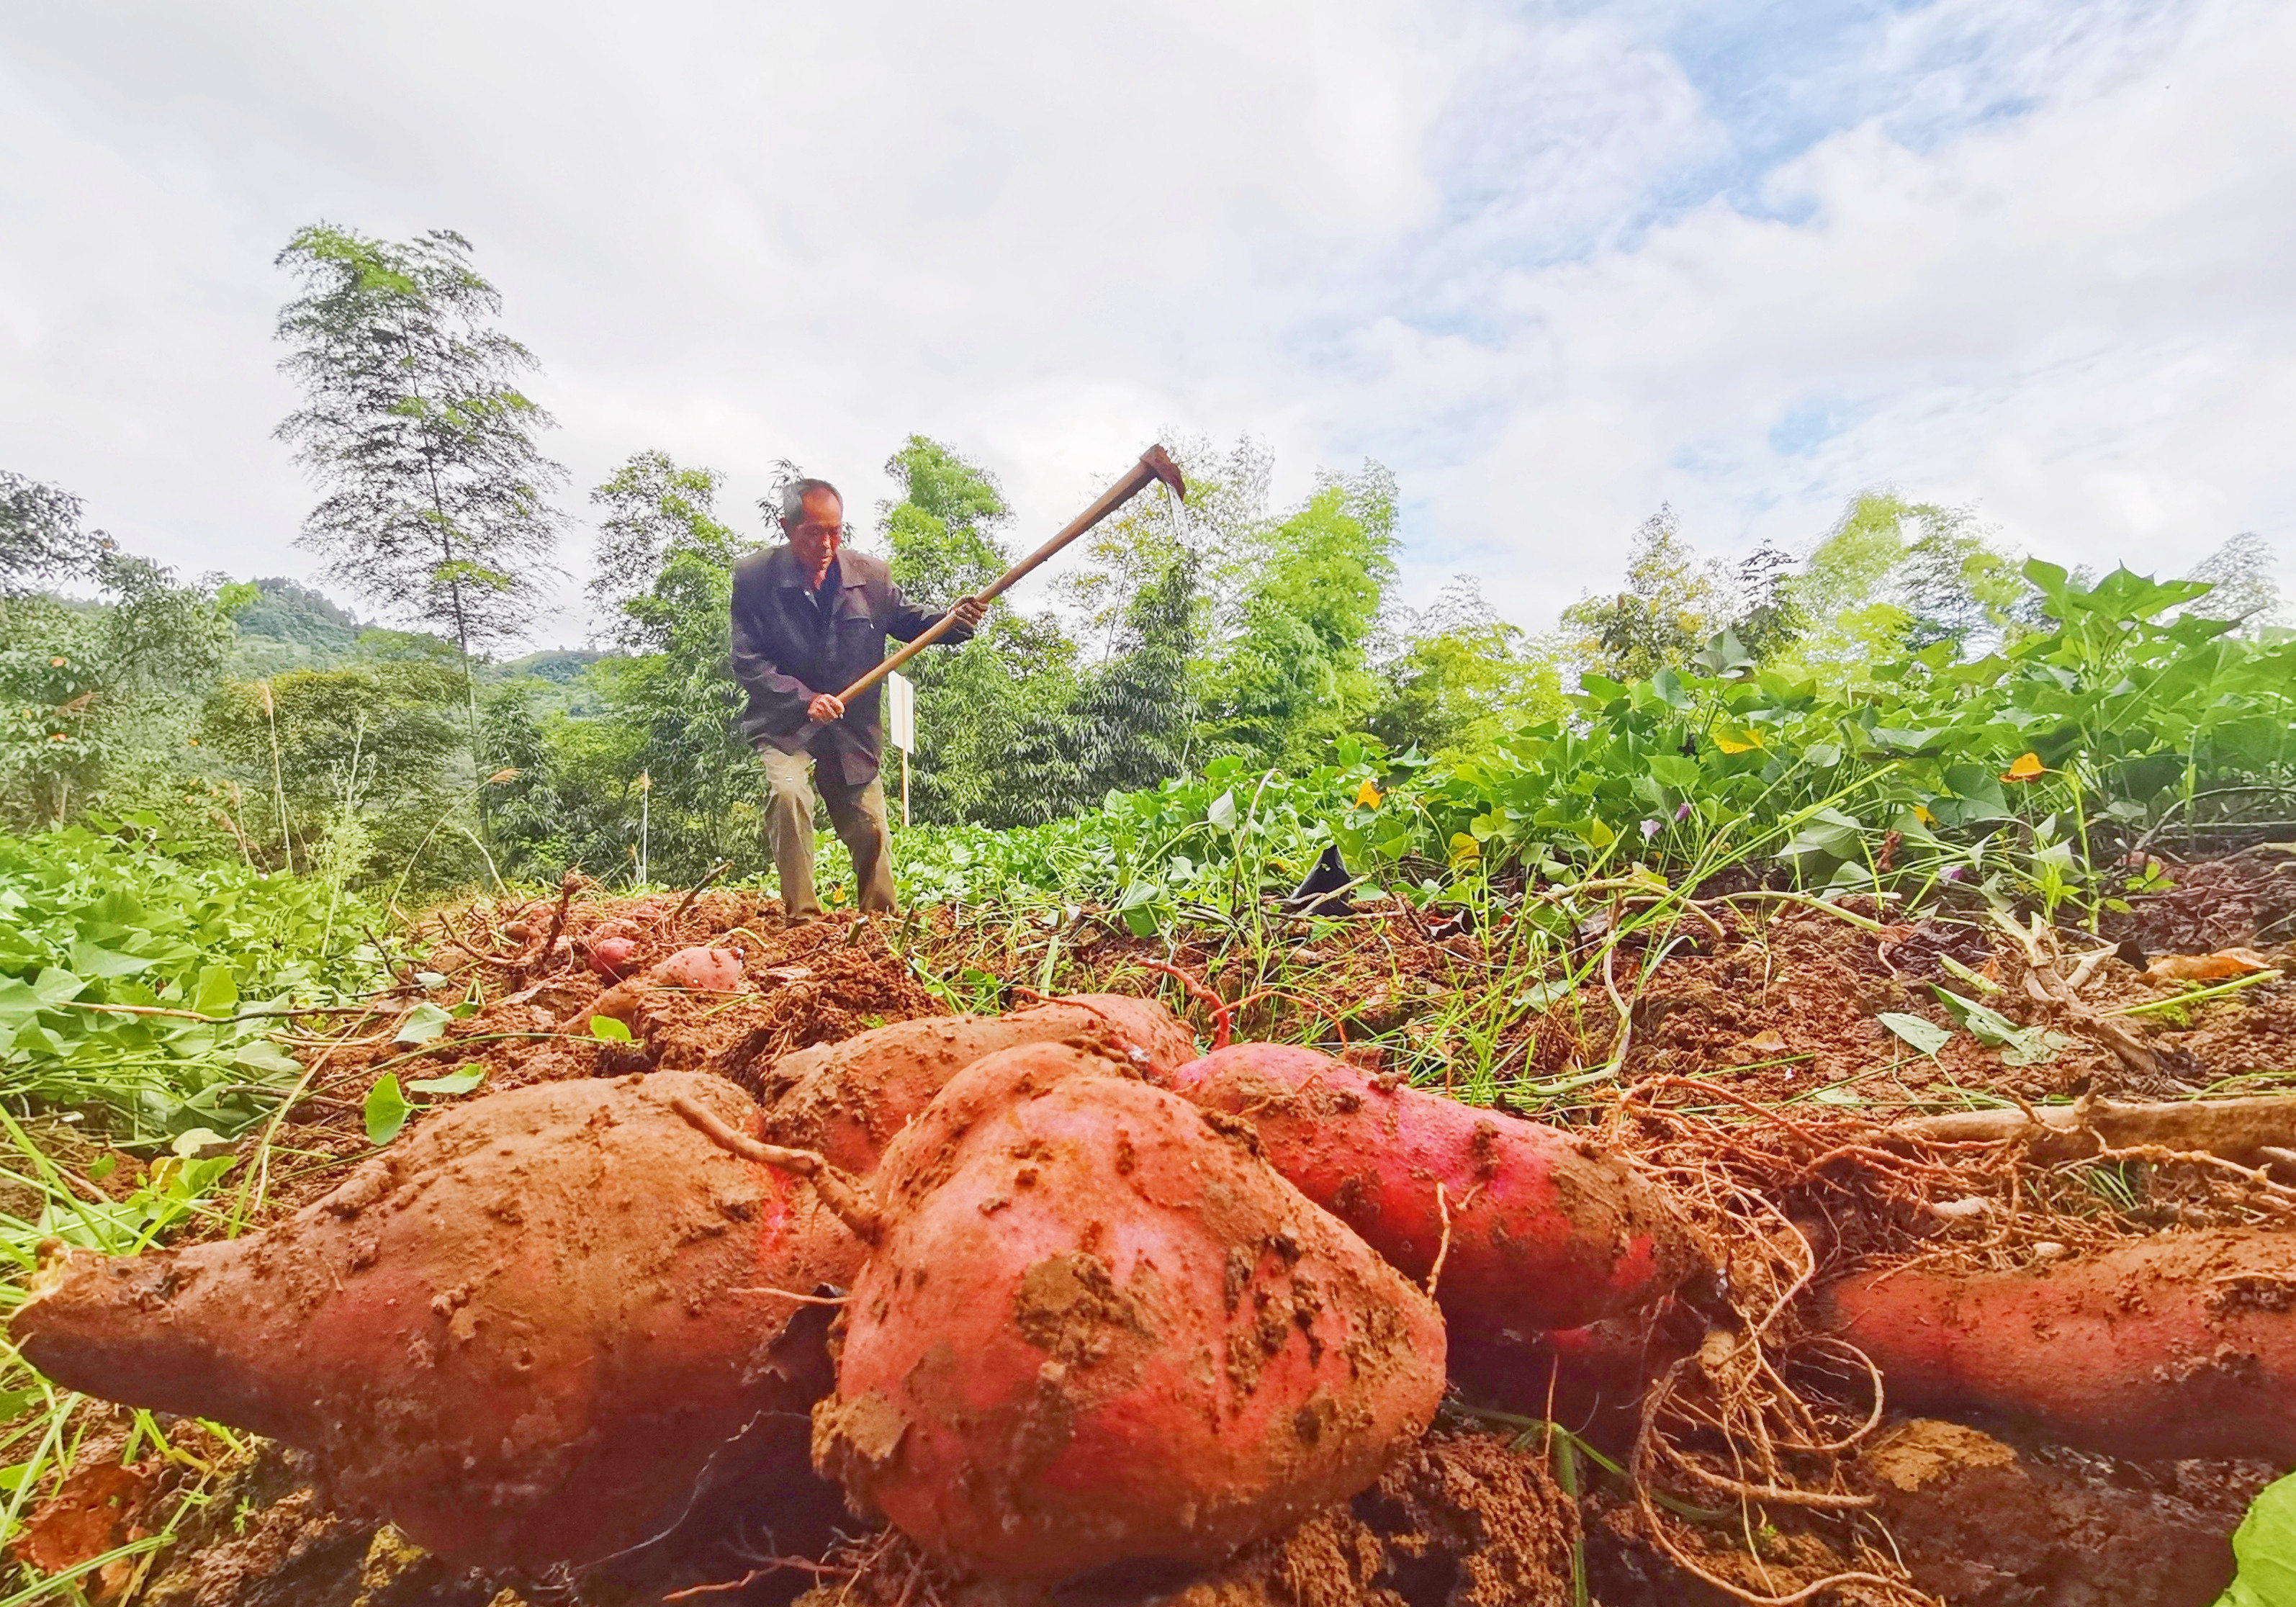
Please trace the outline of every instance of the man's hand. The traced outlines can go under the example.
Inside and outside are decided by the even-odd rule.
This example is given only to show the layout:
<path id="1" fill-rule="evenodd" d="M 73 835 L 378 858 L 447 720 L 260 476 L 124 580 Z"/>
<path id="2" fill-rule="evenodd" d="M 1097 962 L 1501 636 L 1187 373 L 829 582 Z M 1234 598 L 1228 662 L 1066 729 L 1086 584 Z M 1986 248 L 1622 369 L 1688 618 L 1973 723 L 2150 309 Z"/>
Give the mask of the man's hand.
<path id="1" fill-rule="evenodd" d="M 957 601 L 949 611 L 956 620 L 969 629 L 977 629 L 985 619 L 990 603 L 977 597 L 969 595 Z"/>
<path id="2" fill-rule="evenodd" d="M 815 724 L 826 724 L 840 718 L 846 711 L 844 703 L 834 694 L 821 693 L 816 696 L 808 706 L 808 717 Z"/>

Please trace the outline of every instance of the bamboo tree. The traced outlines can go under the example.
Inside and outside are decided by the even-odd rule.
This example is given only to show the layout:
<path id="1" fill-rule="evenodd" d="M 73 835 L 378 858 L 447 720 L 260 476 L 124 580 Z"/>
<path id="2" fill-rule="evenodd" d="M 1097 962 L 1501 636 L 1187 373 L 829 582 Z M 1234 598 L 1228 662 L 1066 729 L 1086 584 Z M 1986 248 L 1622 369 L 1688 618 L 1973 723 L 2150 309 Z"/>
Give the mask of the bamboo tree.
<path id="1" fill-rule="evenodd" d="M 470 242 L 452 231 L 432 230 L 410 242 L 383 242 L 323 223 L 299 230 L 276 260 L 298 278 L 304 292 L 281 310 L 276 333 L 291 348 L 281 367 L 301 384 L 305 401 L 276 430 L 324 493 L 306 521 L 299 543 L 324 556 L 328 573 L 380 607 L 450 637 L 462 660 L 473 775 L 484 774 L 473 665 L 478 652 L 518 635 L 542 598 L 535 577 L 554 549 L 562 517 L 545 500 L 565 471 L 541 452 L 537 437 L 554 422 L 512 382 L 537 365 L 529 349 L 493 325 L 502 308 L 499 292 L 470 265 Z"/>

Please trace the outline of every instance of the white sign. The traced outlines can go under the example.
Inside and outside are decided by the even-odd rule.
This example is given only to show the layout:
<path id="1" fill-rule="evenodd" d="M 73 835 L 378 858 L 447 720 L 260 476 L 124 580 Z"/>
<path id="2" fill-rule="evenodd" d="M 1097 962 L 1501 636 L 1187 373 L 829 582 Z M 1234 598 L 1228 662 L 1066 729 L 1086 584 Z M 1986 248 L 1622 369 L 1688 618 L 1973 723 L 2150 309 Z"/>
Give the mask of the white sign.
<path id="1" fill-rule="evenodd" d="M 888 726 L 890 742 L 906 754 L 914 753 L 915 742 L 914 684 L 898 672 L 891 672 L 886 677 Z"/>

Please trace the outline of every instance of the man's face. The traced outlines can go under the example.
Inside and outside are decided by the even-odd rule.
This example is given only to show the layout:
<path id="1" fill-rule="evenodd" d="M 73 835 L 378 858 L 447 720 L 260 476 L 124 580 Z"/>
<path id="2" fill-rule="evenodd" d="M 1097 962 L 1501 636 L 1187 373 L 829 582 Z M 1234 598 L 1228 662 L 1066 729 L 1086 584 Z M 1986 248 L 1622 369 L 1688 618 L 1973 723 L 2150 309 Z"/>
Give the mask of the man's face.
<path id="1" fill-rule="evenodd" d="M 785 521 L 783 527 L 800 561 L 816 578 L 823 575 L 840 548 L 842 534 L 841 504 L 836 495 L 823 489 L 806 493 L 796 521 Z"/>

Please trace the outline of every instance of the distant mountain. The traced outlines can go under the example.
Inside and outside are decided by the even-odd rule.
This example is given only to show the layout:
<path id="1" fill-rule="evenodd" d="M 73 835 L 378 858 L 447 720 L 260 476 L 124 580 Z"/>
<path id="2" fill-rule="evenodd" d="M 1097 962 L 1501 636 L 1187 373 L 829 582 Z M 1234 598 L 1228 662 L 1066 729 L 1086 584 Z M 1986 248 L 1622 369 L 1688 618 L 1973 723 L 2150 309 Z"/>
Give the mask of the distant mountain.
<path id="1" fill-rule="evenodd" d="M 236 635 L 229 671 L 236 678 L 250 679 L 297 669 L 328 669 L 359 657 L 390 656 L 394 652 L 427 651 L 437 639 L 423 634 L 379 630 L 372 622 L 363 621 L 317 590 L 285 578 L 262 578 L 250 582 L 256 594 L 232 609 Z M 476 675 L 481 688 L 529 681 L 531 701 L 539 711 L 560 711 L 579 717 L 597 711 L 597 694 L 583 679 L 589 667 L 615 654 L 594 650 L 561 648 L 541 651 L 503 662 L 479 664 Z M 371 630 L 377 633 L 362 644 L 361 636 Z"/>
<path id="2" fill-rule="evenodd" d="M 323 594 L 291 579 L 274 577 L 251 581 L 256 595 L 232 611 L 237 637 L 232 655 L 231 673 L 242 677 L 260 676 L 290 669 L 330 668 L 351 656 L 365 624 Z"/>
<path id="3" fill-rule="evenodd" d="M 563 686 L 578 679 L 589 666 L 614 654 L 597 650 L 553 649 L 536 652 L 489 667 L 482 675 L 483 679 L 498 680 L 529 676 Z"/>

